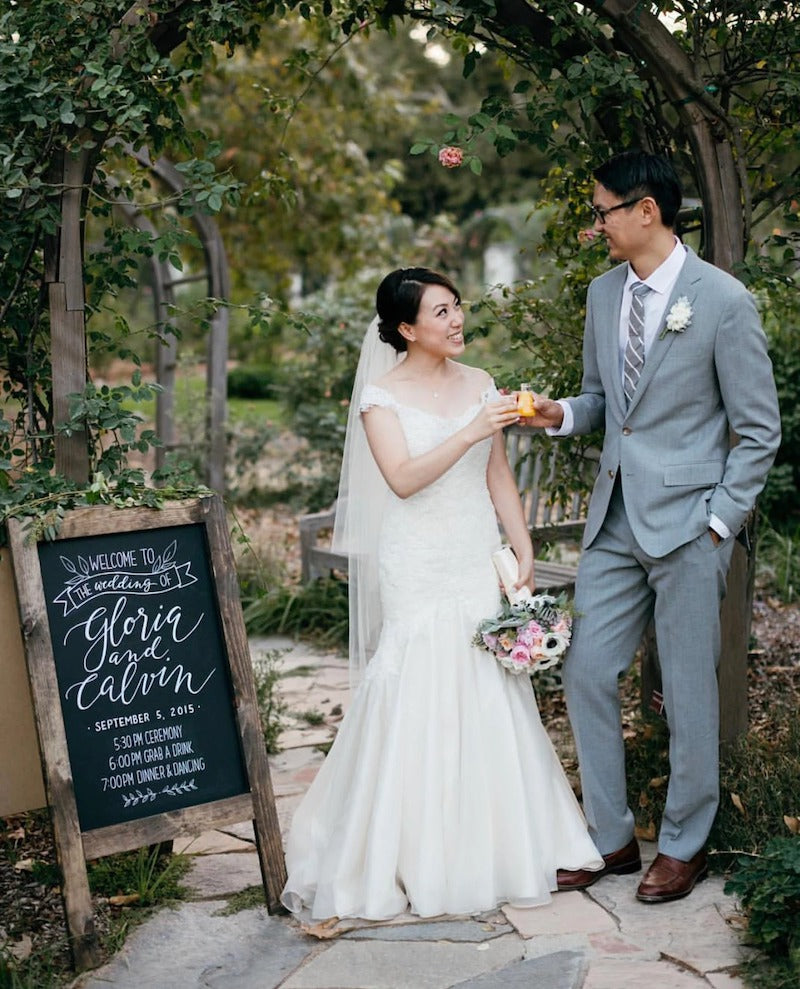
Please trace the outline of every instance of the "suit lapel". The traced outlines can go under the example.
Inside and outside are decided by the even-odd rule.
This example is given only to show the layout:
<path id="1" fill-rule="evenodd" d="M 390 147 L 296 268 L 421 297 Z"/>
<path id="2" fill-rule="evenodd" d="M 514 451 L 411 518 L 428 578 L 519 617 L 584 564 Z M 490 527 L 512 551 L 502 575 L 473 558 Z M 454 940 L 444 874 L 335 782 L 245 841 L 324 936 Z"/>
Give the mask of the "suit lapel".
<path id="1" fill-rule="evenodd" d="M 672 346 L 678 334 L 665 330 L 667 316 L 672 306 L 681 296 L 685 296 L 693 310 L 701 278 L 701 270 L 695 253 L 689 248 L 686 259 L 671 293 L 655 337 L 649 349 L 641 375 L 631 402 L 627 409 L 628 415 L 636 407 L 657 371 L 660 364 Z M 620 385 L 620 395 L 622 390 Z"/>

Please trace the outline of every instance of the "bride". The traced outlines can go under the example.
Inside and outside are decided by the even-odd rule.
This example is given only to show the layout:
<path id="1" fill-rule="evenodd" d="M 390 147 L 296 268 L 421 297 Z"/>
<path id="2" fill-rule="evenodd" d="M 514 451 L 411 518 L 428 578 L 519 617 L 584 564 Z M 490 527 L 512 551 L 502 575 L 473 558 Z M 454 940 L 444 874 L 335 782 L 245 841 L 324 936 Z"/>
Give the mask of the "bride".
<path id="1" fill-rule="evenodd" d="M 548 903 L 558 868 L 600 870 L 604 863 L 589 837 L 584 819 L 541 721 L 529 677 L 506 672 L 490 655 L 470 644 L 478 621 L 499 611 L 500 591 L 490 556 L 499 546 L 498 516 L 520 564 L 517 587 L 534 585 L 533 550 L 516 487 L 505 453 L 502 429 L 518 419 L 513 398 L 500 396 L 487 372 L 457 362 L 464 351 L 464 319 L 458 291 L 447 277 L 423 267 L 393 270 L 377 288 L 377 313 L 364 342 L 351 405 L 333 545 L 348 552 L 350 562 L 352 703 L 327 758 L 295 814 L 287 843 L 288 880 L 281 899 L 292 912 L 307 908 L 315 919 L 354 917 L 382 920 L 408 910 L 422 917 L 483 912 L 505 902 L 524 907 Z"/>

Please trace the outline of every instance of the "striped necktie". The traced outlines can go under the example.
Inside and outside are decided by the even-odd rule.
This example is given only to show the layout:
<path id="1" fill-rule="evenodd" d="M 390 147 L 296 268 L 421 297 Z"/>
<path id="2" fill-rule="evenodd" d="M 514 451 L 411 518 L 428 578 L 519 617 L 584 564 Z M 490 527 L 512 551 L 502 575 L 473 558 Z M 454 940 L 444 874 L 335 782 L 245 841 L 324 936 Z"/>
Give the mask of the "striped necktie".
<path id="1" fill-rule="evenodd" d="M 628 323 L 628 337 L 624 357 L 624 377 L 623 386 L 627 404 L 630 404 L 640 377 L 644 364 L 645 357 L 644 344 L 644 297 L 651 289 L 642 282 L 634 282 L 632 288 L 632 298 Z"/>

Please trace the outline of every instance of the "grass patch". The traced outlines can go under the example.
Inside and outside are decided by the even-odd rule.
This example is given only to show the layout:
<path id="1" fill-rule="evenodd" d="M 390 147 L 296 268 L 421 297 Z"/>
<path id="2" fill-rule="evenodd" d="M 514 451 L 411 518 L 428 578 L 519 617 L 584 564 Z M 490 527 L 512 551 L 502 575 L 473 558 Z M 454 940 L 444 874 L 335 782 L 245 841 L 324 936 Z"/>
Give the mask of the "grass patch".
<path id="1" fill-rule="evenodd" d="M 749 989 L 796 989 L 800 981 L 800 972 L 793 962 L 787 959 L 775 959 L 759 954 L 757 957 L 750 959 L 743 964 L 739 973 Z"/>
<path id="2" fill-rule="evenodd" d="M 222 908 L 215 912 L 214 916 L 230 916 L 251 909 L 265 905 L 266 901 L 263 887 L 260 885 L 254 885 L 246 888 L 228 897 L 226 905 Z"/>
<path id="3" fill-rule="evenodd" d="M 757 547 L 757 578 L 762 588 L 776 596 L 783 604 L 790 604 L 796 601 L 800 592 L 800 526 L 784 531 L 779 531 L 769 526 L 764 526 L 759 533 Z"/>
<path id="4" fill-rule="evenodd" d="M 316 671 L 316 667 L 308 665 L 302 665 L 285 671 L 280 674 L 281 678 L 294 677 L 308 677 L 313 675 Z"/>
<path id="5" fill-rule="evenodd" d="M 286 414 L 281 403 L 277 399 L 267 398 L 241 398 L 227 397 L 227 419 L 230 424 L 248 426 L 262 425 L 266 420 L 278 426 L 286 422 Z M 174 393 L 174 413 L 177 424 L 196 417 L 198 407 L 205 407 L 206 395 L 206 380 L 205 373 L 187 373 L 183 372 L 176 377 Z M 155 422 L 156 400 L 146 401 L 129 405 L 130 410 L 139 413 L 147 423 Z"/>
<path id="6" fill-rule="evenodd" d="M 325 717 L 323 713 L 316 710 L 306 710 L 308 711 L 297 712 L 296 717 L 310 726 L 318 726 L 323 724 L 325 720 Z"/>
<path id="7" fill-rule="evenodd" d="M 93 894 L 110 898 L 136 898 L 130 901 L 144 907 L 183 899 L 186 893 L 179 883 L 191 864 L 186 856 L 173 854 L 169 849 L 169 845 L 158 844 L 154 846 L 103 858 L 89 864 L 87 868 L 90 888 Z"/>
<path id="8" fill-rule="evenodd" d="M 280 751 L 278 740 L 285 725 L 284 718 L 287 708 L 278 691 L 278 683 L 282 675 L 279 667 L 283 651 L 279 650 L 269 650 L 256 656 L 253 661 L 253 670 L 257 702 L 267 754 L 274 754 Z"/>
<path id="9" fill-rule="evenodd" d="M 795 717 L 790 717 L 783 731 L 778 732 L 774 740 L 765 740 L 750 732 L 722 750 L 720 778 L 720 806 L 710 837 L 710 845 L 726 865 L 732 865 L 737 852 L 761 854 L 770 840 L 789 835 L 789 823 L 800 815 L 800 727 Z"/>
<path id="10" fill-rule="evenodd" d="M 0 948 L 0 989 L 60 989 L 70 984 L 74 979 L 75 972 L 65 964 L 65 958 L 70 957 L 66 935 L 61 944 L 53 943 L 22 960 L 17 960 L 8 948 Z"/>
<path id="11" fill-rule="evenodd" d="M 348 595 L 346 582 L 331 577 L 293 588 L 277 585 L 261 593 L 255 591 L 251 583 L 243 586 L 243 606 L 245 623 L 249 635 L 283 634 L 311 640 L 324 647 L 347 649 L 349 633 Z"/>
<path id="12" fill-rule="evenodd" d="M 709 837 L 712 865 L 717 872 L 730 869 L 740 854 L 760 854 L 771 839 L 789 834 L 789 824 L 800 816 L 800 727 L 794 717 L 789 719 L 783 730 L 776 732 L 776 740 L 768 741 L 751 732 L 722 749 L 720 765 L 720 806 Z M 655 841 L 663 812 L 669 775 L 668 749 L 669 737 L 667 725 L 663 719 L 647 715 L 640 718 L 633 736 L 626 740 L 626 753 L 629 803 L 634 812 L 638 831 Z"/>

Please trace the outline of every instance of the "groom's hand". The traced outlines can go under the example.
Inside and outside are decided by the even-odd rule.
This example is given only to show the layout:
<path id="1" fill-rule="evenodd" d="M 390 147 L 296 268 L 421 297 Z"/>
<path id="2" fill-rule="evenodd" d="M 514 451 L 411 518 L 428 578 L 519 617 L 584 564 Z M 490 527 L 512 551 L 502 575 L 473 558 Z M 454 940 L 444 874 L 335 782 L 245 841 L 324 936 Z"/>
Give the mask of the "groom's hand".
<path id="1" fill-rule="evenodd" d="M 563 422 L 564 410 L 560 403 L 539 394 L 534 394 L 534 407 L 535 411 L 533 416 L 521 417 L 519 421 L 524 424 L 536 428 L 560 428 Z"/>

